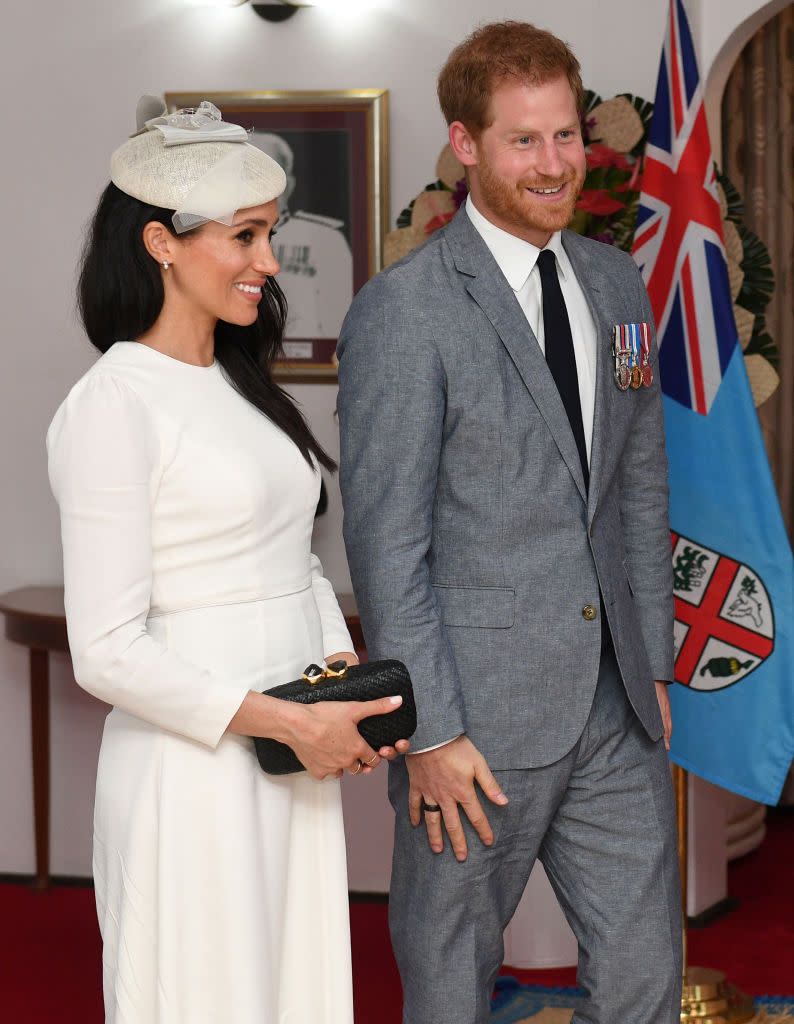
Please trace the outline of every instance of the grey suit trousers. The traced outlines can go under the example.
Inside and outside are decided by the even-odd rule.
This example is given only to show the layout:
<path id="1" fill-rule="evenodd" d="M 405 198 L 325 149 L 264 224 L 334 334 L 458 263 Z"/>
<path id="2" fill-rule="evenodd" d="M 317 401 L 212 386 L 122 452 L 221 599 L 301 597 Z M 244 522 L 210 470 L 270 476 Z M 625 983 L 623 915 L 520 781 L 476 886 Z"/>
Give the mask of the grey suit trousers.
<path id="1" fill-rule="evenodd" d="M 495 843 L 487 849 L 467 826 L 468 860 L 458 864 L 448 844 L 439 856 L 430 851 L 424 826 L 413 829 L 408 818 L 408 774 L 402 760 L 390 767 L 390 798 L 397 814 L 390 910 L 392 941 L 404 987 L 404 1024 L 487 1024 L 490 994 L 503 957 L 503 932 L 518 905 L 536 857 L 541 860 L 579 944 L 579 984 L 589 993 L 584 1007 L 575 1013 L 572 1024 L 677 1024 L 680 1011 L 682 956 L 680 897 L 674 803 L 668 760 L 662 740 L 651 741 L 631 708 L 619 675 L 611 642 L 604 644 L 595 698 L 584 730 L 569 754 L 545 767 L 494 772 L 510 803 L 502 809 L 482 799 L 494 831 Z"/>

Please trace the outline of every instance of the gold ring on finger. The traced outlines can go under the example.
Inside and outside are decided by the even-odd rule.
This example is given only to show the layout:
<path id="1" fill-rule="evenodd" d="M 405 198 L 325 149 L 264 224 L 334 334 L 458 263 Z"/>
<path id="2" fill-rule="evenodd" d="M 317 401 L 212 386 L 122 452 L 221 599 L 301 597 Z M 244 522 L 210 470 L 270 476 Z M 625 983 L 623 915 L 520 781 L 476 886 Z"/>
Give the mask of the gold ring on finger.
<path id="1" fill-rule="evenodd" d="M 356 775 L 362 771 L 364 765 L 360 758 L 359 760 L 358 758 L 356 768 L 350 770 L 352 775 Z"/>
<path id="2" fill-rule="evenodd" d="M 365 761 L 364 764 L 369 765 L 367 766 L 373 767 L 377 760 L 379 755 L 376 753 L 374 753 L 371 759 Z"/>

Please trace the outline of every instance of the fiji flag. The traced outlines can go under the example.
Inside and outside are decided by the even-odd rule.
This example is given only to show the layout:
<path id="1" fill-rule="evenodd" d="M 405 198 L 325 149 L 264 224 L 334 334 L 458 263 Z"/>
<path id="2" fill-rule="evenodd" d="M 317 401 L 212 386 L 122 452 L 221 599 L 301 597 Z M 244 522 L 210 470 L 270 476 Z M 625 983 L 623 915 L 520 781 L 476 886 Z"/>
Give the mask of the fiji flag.
<path id="1" fill-rule="evenodd" d="M 656 320 L 670 472 L 672 544 L 675 596 L 675 685 L 671 687 L 674 727 L 671 756 L 679 765 L 731 790 L 769 804 L 777 801 L 794 752 L 794 567 L 737 336 L 725 254 L 718 191 L 694 49 L 682 1 L 671 0 L 646 159 L 633 253 L 644 277 Z"/>

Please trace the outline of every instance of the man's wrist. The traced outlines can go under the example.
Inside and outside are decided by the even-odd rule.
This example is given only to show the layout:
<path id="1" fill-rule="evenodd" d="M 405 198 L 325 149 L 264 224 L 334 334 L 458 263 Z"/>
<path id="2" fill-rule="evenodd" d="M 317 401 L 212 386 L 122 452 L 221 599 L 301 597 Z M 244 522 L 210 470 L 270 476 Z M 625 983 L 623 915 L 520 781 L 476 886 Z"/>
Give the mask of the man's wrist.
<path id="1" fill-rule="evenodd" d="M 450 744 L 460 737 L 462 733 L 449 739 L 425 748 L 418 750 L 412 750 L 408 752 L 406 756 L 410 757 L 419 754 L 427 753 L 434 750 L 439 749 Z"/>

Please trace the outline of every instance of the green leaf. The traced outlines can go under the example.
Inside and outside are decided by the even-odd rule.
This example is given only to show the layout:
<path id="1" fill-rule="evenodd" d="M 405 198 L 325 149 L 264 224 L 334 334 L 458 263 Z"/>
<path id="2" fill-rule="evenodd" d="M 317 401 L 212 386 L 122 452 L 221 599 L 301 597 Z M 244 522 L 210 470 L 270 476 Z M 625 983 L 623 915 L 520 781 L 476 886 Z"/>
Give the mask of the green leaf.
<path id="1" fill-rule="evenodd" d="M 606 168 L 600 167 L 588 169 L 586 176 L 584 186 L 585 189 L 591 189 L 600 190 L 606 188 Z"/>
<path id="2" fill-rule="evenodd" d="M 757 354 L 762 356 L 777 370 L 779 366 L 779 351 L 778 346 L 766 330 L 765 318 L 757 315 L 753 328 L 753 332 L 747 347 L 744 351 L 744 355 Z"/>
<path id="3" fill-rule="evenodd" d="M 402 210 L 397 219 L 396 226 L 399 229 L 410 227 L 411 223 L 413 208 L 415 203 L 415 199 L 410 202 L 408 206 Z"/>
<path id="4" fill-rule="evenodd" d="M 602 97 L 594 91 L 589 89 L 584 90 L 583 113 L 583 117 L 585 117 L 596 107 L 603 102 Z"/>
<path id="5" fill-rule="evenodd" d="M 727 215 L 728 219 L 739 225 L 741 224 L 745 213 L 744 203 L 741 195 L 738 190 L 724 173 L 717 167 L 716 172 L 717 179 L 722 187 L 726 197 L 728 210 Z"/>
<path id="6" fill-rule="evenodd" d="M 630 172 L 614 167 L 609 168 L 605 168 L 605 186 L 611 190 L 615 190 L 626 183 L 630 178 Z"/>
<path id="7" fill-rule="evenodd" d="M 602 102 L 601 96 L 592 90 L 586 89 L 584 92 L 581 118 L 582 134 L 585 144 L 589 143 L 589 137 L 588 118 L 591 111 Z"/>
<path id="8" fill-rule="evenodd" d="M 583 113 L 587 114 L 598 105 L 603 102 L 602 97 L 593 90 L 589 89 L 585 89 L 584 92 Z"/>
<path id="9" fill-rule="evenodd" d="M 591 233 L 589 229 L 590 225 L 590 215 L 581 210 L 576 210 L 568 226 L 570 230 L 584 236 L 589 237 Z"/>
<path id="10" fill-rule="evenodd" d="M 402 210 L 397 219 L 396 226 L 398 229 L 411 227 L 412 214 L 415 202 L 417 197 L 415 197 L 406 208 Z M 428 184 L 423 191 L 451 191 L 441 180 L 437 180 Z"/>
<path id="11" fill-rule="evenodd" d="M 742 241 L 744 253 L 741 266 L 745 276 L 741 289 L 736 299 L 737 304 L 757 315 L 762 314 L 770 300 L 775 288 L 775 280 L 768 249 L 756 234 L 740 223 L 738 229 Z"/>
<path id="12" fill-rule="evenodd" d="M 627 205 L 623 214 L 613 222 L 612 227 L 615 237 L 615 245 L 627 252 L 631 252 L 635 230 L 637 214 L 639 209 L 639 192 L 634 192 L 626 194 L 631 196 L 631 200 L 627 200 Z"/>

